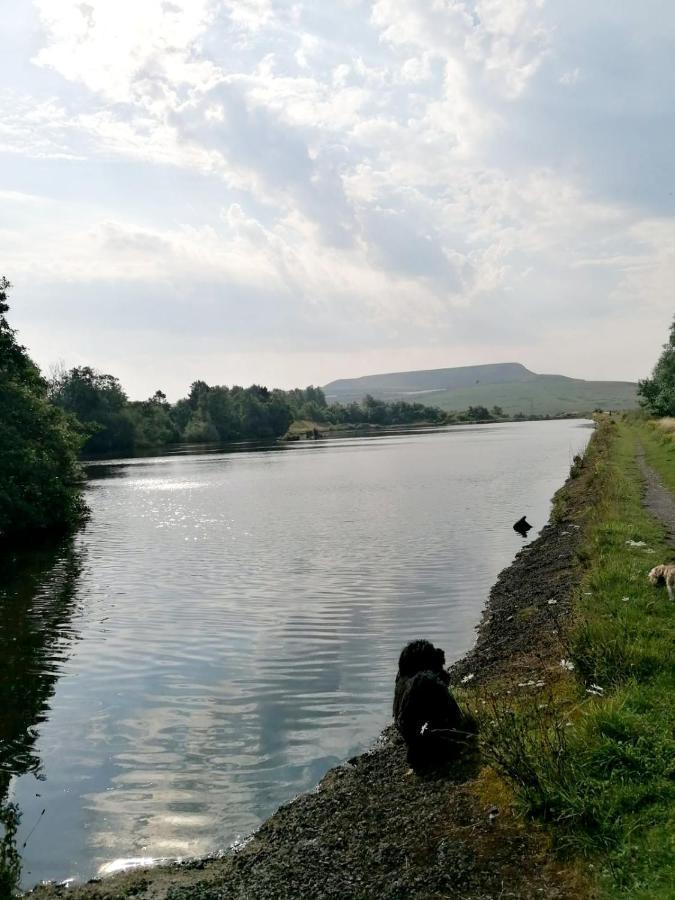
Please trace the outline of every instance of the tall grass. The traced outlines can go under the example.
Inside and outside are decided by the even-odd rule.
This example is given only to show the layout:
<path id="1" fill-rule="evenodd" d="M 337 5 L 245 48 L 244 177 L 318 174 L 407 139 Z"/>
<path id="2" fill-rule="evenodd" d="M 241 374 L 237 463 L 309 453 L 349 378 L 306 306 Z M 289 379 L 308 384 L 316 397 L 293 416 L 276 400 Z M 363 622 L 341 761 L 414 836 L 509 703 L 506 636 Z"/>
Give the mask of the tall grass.
<path id="1" fill-rule="evenodd" d="M 547 822 L 559 851 L 586 858 L 598 874 L 601 890 L 609 897 L 672 899 L 675 882 L 675 855 L 673 847 L 673 811 L 675 804 L 675 720 L 673 655 L 673 608 L 665 591 L 652 587 L 645 576 L 652 565 L 667 554 L 663 528 L 646 513 L 641 502 L 642 487 L 635 459 L 636 442 L 645 426 L 602 421 L 591 443 L 584 465 L 588 470 L 583 546 L 584 574 L 574 625 L 568 635 L 567 658 L 574 664 L 574 673 L 560 680 L 547 696 L 529 694 L 526 699 L 487 699 L 482 727 L 484 753 L 516 787 L 519 800 L 527 814 Z M 671 474 L 675 482 L 675 459 Z"/>

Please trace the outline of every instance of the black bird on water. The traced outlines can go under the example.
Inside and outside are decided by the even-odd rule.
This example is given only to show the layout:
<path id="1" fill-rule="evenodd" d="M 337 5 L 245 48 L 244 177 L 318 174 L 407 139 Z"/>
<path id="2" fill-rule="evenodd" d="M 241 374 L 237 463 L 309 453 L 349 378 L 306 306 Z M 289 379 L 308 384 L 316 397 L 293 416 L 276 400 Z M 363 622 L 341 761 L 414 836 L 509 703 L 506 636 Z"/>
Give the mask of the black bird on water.
<path id="1" fill-rule="evenodd" d="M 527 521 L 525 516 L 524 516 L 513 525 L 513 529 L 520 534 L 523 538 L 527 537 L 528 532 L 533 527 Z"/>

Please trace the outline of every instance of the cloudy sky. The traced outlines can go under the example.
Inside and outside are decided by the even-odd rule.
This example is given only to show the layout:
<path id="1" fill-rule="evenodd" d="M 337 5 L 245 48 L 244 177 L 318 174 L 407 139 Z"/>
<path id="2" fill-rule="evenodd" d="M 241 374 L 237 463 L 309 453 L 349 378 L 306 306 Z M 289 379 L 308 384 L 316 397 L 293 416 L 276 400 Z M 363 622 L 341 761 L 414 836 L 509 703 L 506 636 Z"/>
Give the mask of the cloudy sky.
<path id="1" fill-rule="evenodd" d="M 160 386 L 174 399 L 198 376 L 212 383 L 263 383 L 285 387 L 383 371 L 514 360 L 540 371 L 591 378 L 634 379 L 649 372 L 675 310 L 675 6 L 671 0 L 547 0 L 85 0 L 22 0 L 0 5 L 0 268 L 14 283 L 11 320 L 38 363 L 90 364 L 119 376 L 133 398 L 146 396 Z"/>

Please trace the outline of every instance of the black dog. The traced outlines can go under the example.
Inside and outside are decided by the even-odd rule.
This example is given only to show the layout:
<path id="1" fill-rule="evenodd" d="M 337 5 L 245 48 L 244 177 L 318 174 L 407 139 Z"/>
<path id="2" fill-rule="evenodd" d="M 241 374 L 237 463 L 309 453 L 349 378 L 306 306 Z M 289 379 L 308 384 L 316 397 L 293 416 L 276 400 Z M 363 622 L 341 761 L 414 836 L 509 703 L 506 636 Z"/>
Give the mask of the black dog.
<path id="1" fill-rule="evenodd" d="M 445 668 L 445 656 L 443 650 L 424 640 L 417 640 L 407 645 L 400 655 L 398 672 L 396 678 L 393 713 L 396 725 L 408 748 L 408 761 L 412 768 L 417 770 L 436 767 L 449 760 L 456 751 L 462 724 L 461 710 L 449 691 L 449 676 Z"/>

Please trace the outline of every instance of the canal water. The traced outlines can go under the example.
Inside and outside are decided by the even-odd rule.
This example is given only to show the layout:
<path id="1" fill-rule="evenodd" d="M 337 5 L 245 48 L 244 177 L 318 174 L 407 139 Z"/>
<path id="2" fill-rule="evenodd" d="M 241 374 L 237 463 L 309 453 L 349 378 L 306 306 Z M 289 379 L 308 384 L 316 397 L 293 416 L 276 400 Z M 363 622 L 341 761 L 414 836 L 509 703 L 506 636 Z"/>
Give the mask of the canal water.
<path id="1" fill-rule="evenodd" d="M 187 452 L 90 464 L 87 497 L 92 516 L 84 529 L 64 546 L 3 560 L 0 575 L 0 769 L 12 776 L 7 796 L 22 810 L 18 846 L 23 845 L 23 884 L 28 888 L 43 879 L 86 878 L 120 868 L 132 861 L 201 855 L 224 848 L 245 836 L 279 805 L 315 785 L 328 769 L 367 747 L 389 720 L 398 652 L 407 640 L 424 636 L 444 647 L 450 663 L 469 648 L 491 585 L 524 542 L 510 526 L 525 513 L 533 526 L 532 539 L 548 519 L 551 496 L 565 479 L 574 454 L 583 449 L 591 433 L 589 422 L 569 420 L 457 427 L 397 435 L 337 439 L 239 451 Z"/>

